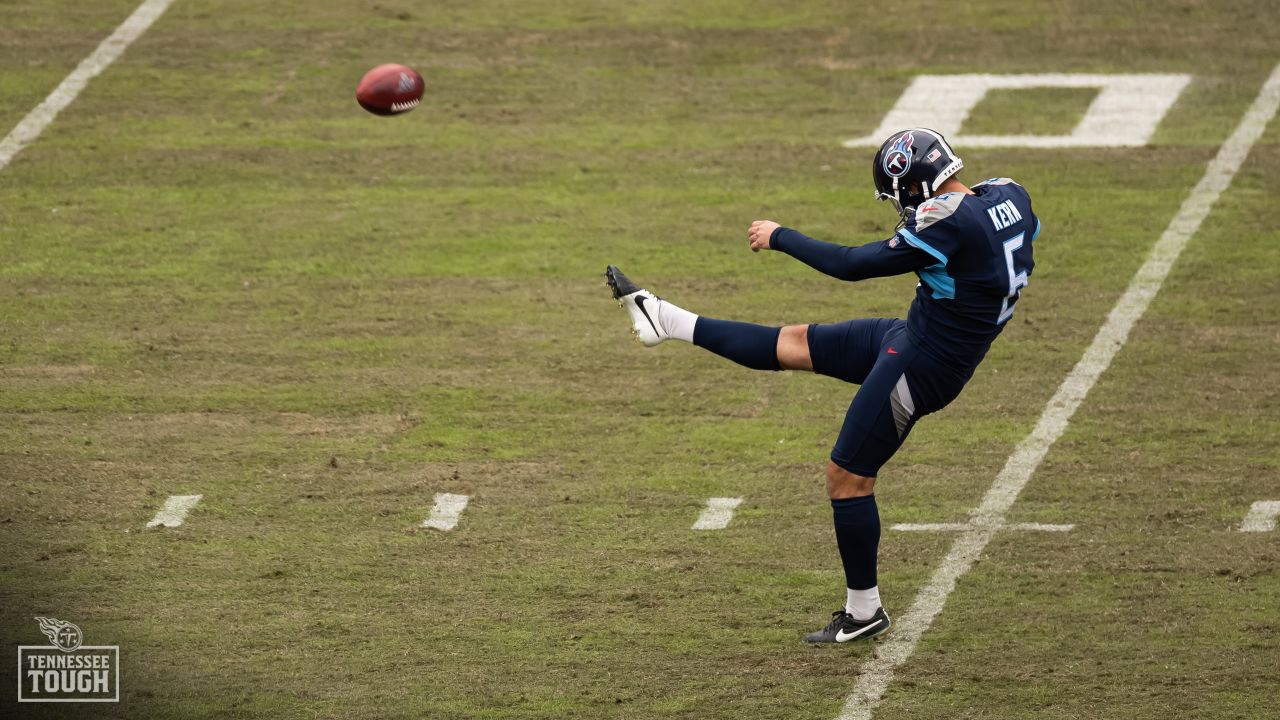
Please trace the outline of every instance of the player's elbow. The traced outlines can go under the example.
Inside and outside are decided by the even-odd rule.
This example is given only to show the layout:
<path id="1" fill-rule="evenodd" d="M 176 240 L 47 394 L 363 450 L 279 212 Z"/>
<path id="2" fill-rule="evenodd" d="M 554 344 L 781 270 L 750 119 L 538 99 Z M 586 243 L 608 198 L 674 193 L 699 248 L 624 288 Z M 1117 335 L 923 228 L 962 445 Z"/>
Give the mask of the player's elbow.
<path id="1" fill-rule="evenodd" d="M 867 279 L 872 276 L 862 269 L 855 266 L 850 266 L 843 269 L 836 277 L 841 280 L 851 282 L 859 281 Z"/>

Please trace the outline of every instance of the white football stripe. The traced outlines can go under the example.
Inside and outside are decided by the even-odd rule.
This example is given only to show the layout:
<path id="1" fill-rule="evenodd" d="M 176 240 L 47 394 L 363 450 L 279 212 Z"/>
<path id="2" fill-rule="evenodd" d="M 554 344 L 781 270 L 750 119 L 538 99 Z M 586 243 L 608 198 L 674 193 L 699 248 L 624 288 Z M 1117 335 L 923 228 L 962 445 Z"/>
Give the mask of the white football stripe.
<path id="1" fill-rule="evenodd" d="M 28 113 L 0 143 L 0 169 L 4 168 L 25 147 L 36 140 L 47 126 L 74 100 L 92 78 L 98 75 L 118 58 L 130 44 L 148 29 L 171 4 L 174 0 L 145 0 L 128 18 L 67 76 L 41 103 Z"/>
<path id="2" fill-rule="evenodd" d="M 461 514 L 468 504 L 469 496 L 465 495 L 446 493 L 439 493 L 434 496 L 434 505 L 429 517 L 421 523 L 421 527 L 432 528 L 444 531 L 452 530 L 458 524 Z"/>
<path id="3" fill-rule="evenodd" d="M 1032 523 L 1015 523 L 1005 527 L 1014 530 L 1039 531 L 1054 532 L 1068 532 L 1074 529 L 1074 524 L 1054 524 Z"/>
<path id="4" fill-rule="evenodd" d="M 976 523 L 970 522 L 963 523 L 898 523 L 891 526 L 891 530 L 904 531 L 940 532 L 947 531 L 962 531 L 971 527 Z M 1001 526 L 1011 530 L 1034 531 L 1067 532 L 1074 528 L 1074 524 L 1015 523 L 1008 525 Z"/>
<path id="5" fill-rule="evenodd" d="M 1253 503 L 1246 517 L 1239 528 L 1239 532 L 1268 532 L 1276 529 L 1277 523 L 1277 517 L 1280 513 L 1280 501 L 1258 501 Z"/>
<path id="6" fill-rule="evenodd" d="M 1280 65 L 1276 66 L 1240 123 L 1210 163 L 1198 184 L 1193 188 L 1081 358 L 1046 405 L 1034 429 L 1017 447 L 971 517 L 976 522 L 960 534 L 932 578 L 922 588 L 896 631 L 862 667 L 861 673 L 841 712 L 838 720 L 869 720 L 882 699 L 898 667 L 912 655 L 919 640 L 943 608 L 958 579 L 970 569 L 990 541 L 1004 517 L 1048 451 L 1065 430 L 1071 417 L 1125 342 L 1133 326 L 1143 314 L 1168 275 L 1173 264 L 1233 178 L 1280 105 Z"/>
<path id="7" fill-rule="evenodd" d="M 713 530 L 724 529 L 732 519 L 733 512 L 742 502 L 742 497 L 711 497 L 706 502 L 706 506 L 690 529 L 697 530 Z"/>
<path id="8" fill-rule="evenodd" d="M 177 527 L 183 524 L 189 511 L 202 499 L 202 495 L 182 495 L 170 496 L 163 507 L 145 527 L 151 528 L 159 526 L 170 527 Z"/>

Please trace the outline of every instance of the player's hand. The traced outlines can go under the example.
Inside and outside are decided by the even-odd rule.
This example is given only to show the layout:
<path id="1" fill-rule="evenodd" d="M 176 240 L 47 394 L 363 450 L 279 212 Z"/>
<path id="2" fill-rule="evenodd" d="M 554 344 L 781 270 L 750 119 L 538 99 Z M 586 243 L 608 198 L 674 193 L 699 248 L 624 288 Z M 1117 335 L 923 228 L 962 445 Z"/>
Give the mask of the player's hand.
<path id="1" fill-rule="evenodd" d="M 770 239 L 774 231 L 781 226 L 777 223 L 769 220 L 758 220 L 751 223 L 748 232 L 748 238 L 750 243 L 750 247 L 753 252 L 757 252 L 763 249 L 770 249 Z"/>

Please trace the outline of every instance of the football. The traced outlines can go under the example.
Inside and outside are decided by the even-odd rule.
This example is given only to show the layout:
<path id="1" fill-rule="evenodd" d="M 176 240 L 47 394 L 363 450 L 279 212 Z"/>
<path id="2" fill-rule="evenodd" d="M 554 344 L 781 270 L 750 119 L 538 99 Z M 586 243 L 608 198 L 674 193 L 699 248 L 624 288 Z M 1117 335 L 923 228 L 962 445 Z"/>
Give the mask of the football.
<path id="1" fill-rule="evenodd" d="M 359 82 L 356 89 L 356 100 L 366 111 L 378 115 L 394 115 L 406 112 L 417 106 L 423 97 L 425 86 L 422 76 L 410 67 L 399 64 L 382 64 L 368 71 Z"/>

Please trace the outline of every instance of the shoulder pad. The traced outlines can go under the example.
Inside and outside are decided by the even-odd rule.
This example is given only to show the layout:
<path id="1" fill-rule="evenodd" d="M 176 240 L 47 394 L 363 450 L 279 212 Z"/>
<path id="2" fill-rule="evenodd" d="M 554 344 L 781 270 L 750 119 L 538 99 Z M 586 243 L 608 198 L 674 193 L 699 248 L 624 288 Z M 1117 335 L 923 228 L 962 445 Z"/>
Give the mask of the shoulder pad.
<path id="1" fill-rule="evenodd" d="M 961 193 L 946 193 L 925 201 L 917 207 L 914 217 L 915 231 L 921 231 L 953 215 L 958 209 L 965 196 Z"/>
<path id="2" fill-rule="evenodd" d="M 1004 177 L 996 177 L 998 178 L 993 178 L 977 183 L 974 187 L 990 185 L 992 186 L 1007 185 L 1011 184 L 1018 185 L 1018 184 L 1010 178 Z"/>

